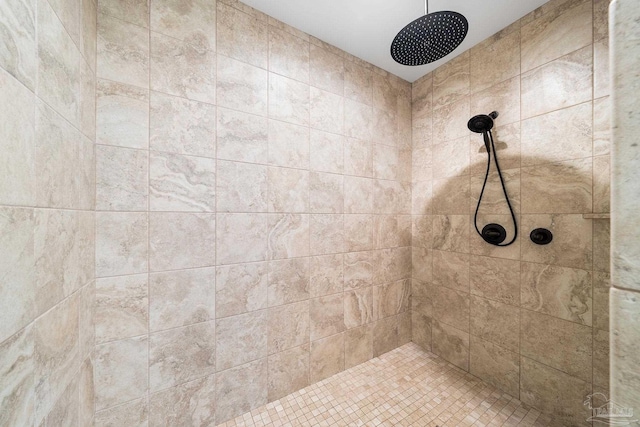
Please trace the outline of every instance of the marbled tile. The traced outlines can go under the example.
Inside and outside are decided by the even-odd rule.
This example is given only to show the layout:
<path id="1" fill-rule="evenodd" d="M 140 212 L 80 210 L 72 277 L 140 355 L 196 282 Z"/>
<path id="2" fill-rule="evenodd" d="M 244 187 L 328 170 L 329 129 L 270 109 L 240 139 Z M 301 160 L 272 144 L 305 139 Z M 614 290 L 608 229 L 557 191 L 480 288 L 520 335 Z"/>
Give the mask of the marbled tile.
<path id="1" fill-rule="evenodd" d="M 96 411 L 94 423 L 96 427 L 114 427 L 124 425 L 135 427 L 148 427 L 148 405 L 146 397 L 145 398 L 134 400 L 121 405 L 117 406 L 101 411 Z"/>
<path id="2" fill-rule="evenodd" d="M 523 403 L 536 407 L 545 412 L 555 414 L 554 418 L 561 425 L 589 425 L 584 421 L 591 416 L 591 412 L 583 403 L 592 390 L 591 384 L 577 378 L 534 361 L 526 357 L 521 357 L 521 368 L 520 397 Z"/>
<path id="3" fill-rule="evenodd" d="M 469 372 L 503 391 L 512 395 L 519 395 L 520 371 L 520 358 L 518 354 L 484 340 L 471 335 L 470 340 L 470 355 Z"/>
<path id="4" fill-rule="evenodd" d="M 216 161 L 213 159 L 185 156 L 169 153 L 159 153 L 151 152 L 150 157 L 149 173 L 150 177 L 150 210 L 157 211 L 189 211 L 196 212 L 215 211 L 216 201 Z"/>
<path id="5" fill-rule="evenodd" d="M 434 215 L 433 218 L 433 248 L 438 250 L 449 251 L 454 251 L 464 253 L 468 252 L 469 248 L 469 223 L 470 219 L 468 215 Z"/>
<path id="6" fill-rule="evenodd" d="M 216 320 L 216 371 L 222 371 L 255 360 L 260 359 L 267 356 L 267 347 L 268 319 L 266 310 L 257 311 Z"/>
<path id="7" fill-rule="evenodd" d="M 4 154 L 0 159 L 0 202 L 4 204 L 21 205 L 34 205 L 36 197 L 35 153 L 35 145 L 36 141 L 34 131 L 35 119 L 34 115 L 35 103 L 35 96 L 15 79 L 4 71 L 0 69 L 0 98 L 4 100 L 12 100 L 11 104 L 5 103 L 0 108 L 0 114 L 7 119 L 0 131 L 0 146 Z M 5 8 L 5 3 L 0 7 Z"/>
<path id="8" fill-rule="evenodd" d="M 151 271 L 159 271 L 186 268 L 205 267 L 215 265 L 216 231 L 216 222 L 215 214 L 167 213 L 151 213 L 149 221 L 149 267 Z"/>
<path id="9" fill-rule="evenodd" d="M 598 271 L 609 272 L 611 268 L 611 226 L 610 221 L 606 220 L 593 221 L 593 270 Z"/>
<path id="10" fill-rule="evenodd" d="M 78 25 L 82 27 L 80 37 L 82 39 L 80 49 L 91 70 L 95 71 L 95 66 L 97 58 L 97 17 L 98 13 L 97 8 L 97 1 L 93 0 L 83 0 L 81 5 L 79 6 L 81 10 L 80 12 L 82 22 Z"/>
<path id="11" fill-rule="evenodd" d="M 344 219 L 345 249 L 346 252 L 364 251 L 373 249 L 374 245 L 373 238 L 374 216 L 366 214 L 345 214 Z"/>
<path id="12" fill-rule="evenodd" d="M 506 34 L 498 33 L 475 46 L 470 51 L 470 88 L 472 93 L 482 91 L 494 85 L 516 76 L 520 74 L 520 31 L 516 30 Z"/>
<path id="13" fill-rule="evenodd" d="M 310 172 L 310 211 L 313 213 L 342 213 L 344 209 L 344 176 L 332 174 L 315 172 Z"/>
<path id="14" fill-rule="evenodd" d="M 310 141 L 310 169 L 314 171 L 329 172 L 329 173 L 342 174 L 344 170 L 344 163 L 343 148 L 345 144 L 345 138 L 342 136 L 320 131 L 311 128 Z"/>
<path id="15" fill-rule="evenodd" d="M 368 141 L 371 137 L 371 130 L 373 123 L 373 111 L 372 107 L 353 100 L 345 99 L 344 106 L 344 127 L 345 135 L 349 137 Z"/>
<path id="16" fill-rule="evenodd" d="M 470 154 L 469 149 L 470 141 L 468 136 L 448 141 L 438 140 L 433 146 L 433 178 L 444 178 L 453 176 L 468 175 L 469 171 Z"/>
<path id="17" fill-rule="evenodd" d="M 609 296 L 611 285 L 610 275 L 608 273 L 600 272 L 593 272 L 593 327 L 602 330 L 609 330 L 610 326 L 609 300 Z"/>
<path id="18" fill-rule="evenodd" d="M 522 122 L 522 133 L 521 144 L 524 155 L 522 159 L 523 166 L 540 164 L 549 162 L 575 159 L 588 157 L 592 156 L 592 140 L 593 136 L 592 113 L 592 103 L 584 103 L 575 106 L 528 119 Z"/>
<path id="19" fill-rule="evenodd" d="M 149 88 L 149 48 L 150 44 L 149 31 L 138 26 L 100 13 L 98 18 L 97 57 L 97 76 L 101 78 L 144 88 Z"/>
<path id="20" fill-rule="evenodd" d="M 444 286 L 453 289 L 465 292 L 469 292 L 470 277 L 469 272 L 470 259 L 468 254 L 460 254 L 455 252 L 437 251 L 433 251 L 433 285 Z"/>
<path id="21" fill-rule="evenodd" d="M 215 313 L 217 318 L 220 318 L 253 311 L 259 310 L 267 307 L 267 294 L 268 274 L 267 263 L 239 264 L 228 266 L 221 266 L 216 269 L 215 287 L 216 291 L 215 296 Z"/>
<path id="22" fill-rule="evenodd" d="M 98 212 L 96 216 L 96 276 L 101 277 L 140 273 L 148 271 L 148 238 L 149 222 L 147 213 L 118 213 Z"/>
<path id="23" fill-rule="evenodd" d="M 433 152 L 432 147 L 430 144 L 427 148 L 419 147 L 413 147 L 411 159 L 412 160 L 411 169 L 412 174 L 411 177 L 412 182 L 428 181 L 433 178 Z"/>
<path id="24" fill-rule="evenodd" d="M 611 162 L 609 156 L 593 157 L 593 213 L 608 213 L 611 209 L 610 203 L 611 195 Z"/>
<path id="25" fill-rule="evenodd" d="M 494 169 L 488 176 L 484 190 L 482 201 L 478 210 L 478 215 L 495 214 L 510 215 L 509 206 L 506 201 L 499 174 Z M 521 210 L 521 170 L 519 169 L 503 170 L 501 173 L 506 187 L 506 191 L 512 208 L 518 214 Z M 467 207 L 470 214 L 474 214 L 478 204 L 478 199 L 482 190 L 486 175 L 472 175 L 470 178 L 470 191 L 471 197 L 470 202 Z"/>
<path id="26" fill-rule="evenodd" d="M 396 87 L 389 75 L 385 72 L 380 73 L 374 72 L 372 75 L 372 82 L 373 92 L 372 105 L 378 109 L 388 111 L 396 111 L 398 103 L 397 99 L 398 95 Z"/>
<path id="27" fill-rule="evenodd" d="M 268 143 L 268 161 L 270 165 L 294 168 L 309 169 L 310 158 L 309 140 L 310 139 L 309 128 L 274 120 L 269 120 Z"/>
<path id="28" fill-rule="evenodd" d="M 398 180 L 399 162 L 399 151 L 397 147 L 378 144 L 373 144 L 373 165 L 374 177 L 379 179 L 394 180 Z"/>
<path id="29" fill-rule="evenodd" d="M 309 345 L 306 344 L 268 357 L 268 401 L 276 400 L 309 385 Z"/>
<path id="30" fill-rule="evenodd" d="M 141 211 L 146 210 L 148 205 L 149 167 L 149 155 L 148 151 L 106 146 L 96 146 L 96 209 L 103 210 L 128 211 Z"/>
<path id="31" fill-rule="evenodd" d="M 202 0 L 185 3 L 178 0 L 155 0 L 150 2 L 150 26 L 151 30 L 189 43 L 205 49 L 216 50 L 216 3 Z"/>
<path id="32" fill-rule="evenodd" d="M 609 387 L 610 381 L 610 333 L 608 330 L 604 331 L 600 330 L 593 330 L 593 381 L 594 385 L 599 385 Z"/>
<path id="33" fill-rule="evenodd" d="M 96 191 L 96 156 L 94 144 L 44 103 L 40 101 L 37 106 L 36 115 L 35 167 L 38 172 L 36 176 L 36 202 L 37 206 L 77 209 L 93 209 L 95 205 Z M 22 176 L 30 174 L 30 165 L 26 165 L 25 171 L 17 172 L 19 187 Z M 74 164 L 75 168 L 67 168 L 67 164 Z M 20 167 L 25 164 L 19 163 Z M 9 172 L 14 168 L 10 167 Z"/>
<path id="34" fill-rule="evenodd" d="M 488 114 L 493 111 L 498 111 L 499 115 L 496 121 L 498 125 L 502 126 L 520 121 L 520 77 L 515 77 L 499 83 L 484 90 L 474 93 L 471 97 L 471 102 L 470 107 L 472 115 L 481 114 Z M 493 63 L 493 59 L 487 62 L 485 56 L 485 62 L 489 63 Z"/>
<path id="35" fill-rule="evenodd" d="M 334 255 L 313 256 L 310 261 L 310 297 L 317 297 L 343 292 L 343 254 L 336 254 Z"/>
<path id="36" fill-rule="evenodd" d="M 521 329 L 520 342 L 521 354 L 586 381 L 591 383 L 592 373 L 592 331 L 590 327 L 559 319 L 526 310 L 521 310 Z M 566 351 L 567 347 L 573 351 Z"/>
<path id="37" fill-rule="evenodd" d="M 407 247 L 402 247 L 398 248 L 391 248 L 375 251 L 373 258 L 375 284 L 388 283 L 410 278 L 411 274 L 411 263 L 412 261 L 411 248 Z"/>
<path id="38" fill-rule="evenodd" d="M 268 325 L 267 334 L 268 340 L 267 345 L 269 354 L 274 354 L 295 347 L 308 343 L 310 334 L 310 328 L 309 301 L 302 301 L 296 303 L 275 307 L 268 308 Z"/>
<path id="39" fill-rule="evenodd" d="M 267 359 L 265 358 L 241 366 L 217 373 L 216 376 L 216 404 L 216 419 L 218 423 L 243 414 L 259 406 L 267 403 L 267 378 L 268 374 L 267 365 Z"/>
<path id="40" fill-rule="evenodd" d="M 267 212 L 267 166 L 244 163 L 225 161 L 217 161 L 217 187 L 216 191 L 217 199 L 217 212 Z"/>
<path id="41" fill-rule="evenodd" d="M 373 321 L 373 294 L 371 287 L 358 289 L 351 291 L 344 292 L 344 324 L 347 329 L 351 329 L 366 325 Z"/>
<path id="42" fill-rule="evenodd" d="M 267 256 L 267 216 L 258 214 L 217 214 L 216 247 L 217 264 L 221 265 L 265 260 Z"/>
<path id="43" fill-rule="evenodd" d="M 144 275 L 123 276 L 108 278 L 103 278 L 96 280 L 95 302 L 96 306 L 95 321 L 96 344 L 148 334 L 149 314 L 149 297 L 147 275 Z"/>
<path id="44" fill-rule="evenodd" d="M 311 44 L 310 49 L 309 81 L 311 86 L 325 90 L 342 96 L 345 89 L 347 77 L 348 61 L 344 61 L 341 57 L 321 47 Z"/>
<path id="45" fill-rule="evenodd" d="M 594 99 L 610 95 L 611 92 L 610 87 L 610 56 L 609 41 L 608 37 L 594 42 L 594 59 L 593 57 L 594 65 Z"/>
<path id="46" fill-rule="evenodd" d="M 268 301 L 270 307 L 308 299 L 310 294 L 309 291 L 309 258 L 294 258 L 285 260 L 269 261 L 269 268 Z"/>
<path id="47" fill-rule="evenodd" d="M 218 108 L 217 133 L 217 155 L 218 159 L 232 160 L 266 164 L 267 162 L 268 142 L 268 122 L 266 118 L 252 115 L 236 111 Z"/>
<path id="48" fill-rule="evenodd" d="M 96 91 L 96 117 L 97 124 L 96 143 L 100 144 L 143 149 L 148 147 L 149 143 L 149 94 L 148 90 L 120 83 L 103 80 L 98 80 Z"/>
<path id="49" fill-rule="evenodd" d="M 397 315 L 407 311 L 410 307 L 410 294 L 411 292 L 409 280 L 398 280 L 393 282 L 373 287 L 373 318 L 377 320 L 386 317 Z"/>
<path id="50" fill-rule="evenodd" d="M 357 63 L 350 61 L 344 61 L 344 97 L 355 101 L 369 105 L 372 103 L 372 74 L 371 70 Z"/>
<path id="51" fill-rule="evenodd" d="M 372 325 L 366 325 L 361 327 L 348 330 L 344 334 L 345 368 L 349 368 L 365 362 L 373 358 L 373 329 Z"/>
<path id="52" fill-rule="evenodd" d="M 415 215 L 428 215 L 432 213 L 431 201 L 431 197 L 433 193 L 431 181 L 424 181 L 420 182 L 416 182 L 412 183 L 411 206 L 411 213 Z"/>
<path id="53" fill-rule="evenodd" d="M 407 344 L 412 342 L 412 320 L 411 311 L 407 310 L 397 316 L 398 322 L 398 346 L 403 346 Z"/>
<path id="54" fill-rule="evenodd" d="M 309 123 L 310 101 L 309 86 L 305 84 L 273 73 L 269 73 L 269 117 L 275 119 L 308 127 Z"/>
<path id="55" fill-rule="evenodd" d="M 523 215 L 520 228 L 524 230 L 532 230 L 536 228 L 548 228 L 553 234 L 553 241 L 548 245 L 542 246 L 534 244 L 528 239 L 522 242 L 522 261 L 549 264 L 588 270 L 592 269 L 592 227 L 591 220 L 585 219 L 579 214 L 541 214 L 539 215 Z"/>
<path id="56" fill-rule="evenodd" d="M 269 30 L 269 71 L 306 83 L 309 81 L 309 42 L 270 25 Z"/>
<path id="57" fill-rule="evenodd" d="M 71 425 L 79 425 L 79 394 L 78 385 L 79 387 L 78 377 L 71 380 L 62 392 L 57 398 L 54 404 L 42 422 L 44 426 Z"/>
<path id="58" fill-rule="evenodd" d="M 310 348 L 310 382 L 314 383 L 330 377 L 344 370 L 345 366 L 345 354 L 344 350 L 345 340 L 345 334 L 338 334 L 312 342 Z"/>
<path id="59" fill-rule="evenodd" d="M 79 422 L 83 425 L 89 424 L 93 422 L 95 414 L 94 402 L 95 400 L 94 372 L 93 360 L 91 358 L 87 358 L 83 363 L 78 374 L 78 386 L 79 400 L 78 404 Z M 91 346 L 91 352 L 95 349 Z"/>
<path id="60" fill-rule="evenodd" d="M 346 176 L 344 179 L 344 209 L 345 213 L 369 213 L 373 212 L 373 188 L 374 182 L 372 179 Z"/>
<path id="61" fill-rule="evenodd" d="M 308 212 L 309 208 L 309 171 L 285 168 L 271 167 L 268 170 L 268 181 L 269 189 L 268 204 L 270 212 Z"/>
<path id="62" fill-rule="evenodd" d="M 343 298 L 342 294 L 334 294 L 310 300 L 310 306 L 309 310 L 310 316 L 310 338 L 312 341 L 342 332 L 345 328 Z"/>
<path id="63" fill-rule="evenodd" d="M 507 125 L 494 128 L 493 133 L 494 140 L 501 168 L 504 172 L 510 169 L 519 168 L 521 164 L 521 122 L 519 121 Z M 475 135 L 470 140 L 470 165 L 469 170 L 471 174 L 475 173 L 480 174 L 486 172 L 487 152 L 483 142 L 483 138 L 479 135 Z"/>
<path id="64" fill-rule="evenodd" d="M 266 69 L 268 61 L 268 30 L 266 22 L 260 20 L 235 8 L 230 7 L 220 1 L 217 5 L 217 48 L 219 53 L 256 66 Z"/>
<path id="65" fill-rule="evenodd" d="M 400 235 L 398 223 L 398 215 L 375 215 L 373 218 L 373 247 L 377 249 L 381 249 L 400 246 Z"/>
<path id="66" fill-rule="evenodd" d="M 431 318 L 417 311 L 411 311 L 412 337 L 412 341 L 426 351 L 431 351 Z"/>
<path id="67" fill-rule="evenodd" d="M 5 3 L 0 7 L 0 14 L 3 18 L 0 24 L 4 35 L 0 57 L 0 66 L 10 74 L 15 77 L 32 91 L 35 87 L 36 73 L 36 15 L 35 2 L 31 0 L 13 0 Z"/>
<path id="68" fill-rule="evenodd" d="M 440 143 L 461 138 L 468 135 L 467 123 L 470 117 L 470 97 L 465 97 L 460 100 L 437 109 L 433 111 L 433 141 Z"/>
<path id="69" fill-rule="evenodd" d="M 217 86 L 217 105 L 224 107 L 249 113 L 263 116 L 267 116 L 268 80 L 268 74 L 266 70 L 220 55 L 218 55 Z"/>
<path id="70" fill-rule="evenodd" d="M 109 15 L 142 27 L 148 28 L 149 24 L 149 0 L 98 0 L 98 12 L 104 14 Z"/>
<path id="71" fill-rule="evenodd" d="M 541 264 L 522 263 L 521 280 L 521 307 L 563 319 L 590 326 L 592 325 L 592 288 L 591 273 L 587 271 Z"/>
<path id="72" fill-rule="evenodd" d="M 156 33 L 151 33 L 150 85 L 153 90 L 198 101 L 214 104 L 216 103 L 216 56 L 214 52 L 201 46 L 196 46 Z"/>
<path id="73" fill-rule="evenodd" d="M 370 142 L 353 138 L 348 138 L 345 140 L 344 151 L 344 172 L 348 175 L 354 175 L 364 177 L 373 177 L 373 147 Z"/>
<path id="74" fill-rule="evenodd" d="M 151 96 L 150 115 L 150 148 L 159 151 L 194 155 L 206 157 L 215 157 L 216 119 L 216 108 L 210 105 L 153 92 Z"/>
<path id="75" fill-rule="evenodd" d="M 309 255 L 310 238 L 309 236 L 310 224 L 309 215 L 305 214 L 288 214 L 269 214 L 268 219 L 268 259 L 278 259 L 300 257 Z"/>
<path id="76" fill-rule="evenodd" d="M 412 239 L 411 246 L 415 247 L 428 248 L 428 249 L 432 247 L 432 239 L 433 221 L 431 216 L 425 215 L 414 215 L 412 218 L 412 226 L 411 235 Z"/>
<path id="77" fill-rule="evenodd" d="M 608 26 L 609 22 L 609 10 L 610 0 L 594 0 L 593 9 L 593 37 L 596 41 L 609 36 L 609 30 Z"/>
<path id="78" fill-rule="evenodd" d="M 480 296 L 516 306 L 520 304 L 520 261 L 506 260 L 472 255 L 470 262 L 471 294 Z"/>
<path id="79" fill-rule="evenodd" d="M 33 210 L 18 208 L 1 208 L 0 213 L 0 250 L 4 255 L 0 264 L 0 276 L 5 278 L 0 291 L 0 310 L 3 314 L 3 320 L 0 327 L 0 342 L 2 342 L 31 322 L 38 314 L 36 303 L 39 292 L 36 280 L 36 274 L 33 267 L 35 263 L 34 246 L 34 236 L 35 220 Z M 61 284 L 54 282 L 57 288 L 61 288 Z"/>
<path id="80" fill-rule="evenodd" d="M 433 262 L 432 263 L 433 254 L 432 250 L 425 248 L 419 248 L 413 247 L 411 253 L 412 260 L 411 269 L 413 278 L 427 282 L 431 282 L 432 278 Z"/>
<path id="81" fill-rule="evenodd" d="M 92 281 L 79 290 L 78 314 L 79 318 L 79 324 L 78 329 L 80 352 L 80 358 L 87 362 L 88 358 L 93 354 L 96 338 L 95 324 L 96 310 L 96 298 L 95 281 Z M 85 395 L 85 397 L 92 402 L 84 402 L 93 407 L 93 396 Z M 90 413 L 93 414 L 93 409 L 90 409 Z M 93 379 L 90 380 L 91 384 L 93 384 Z M 89 389 L 87 392 L 93 394 Z M 90 368 L 92 372 L 94 368 Z M 90 386 L 84 385 L 88 388 Z"/>
<path id="82" fill-rule="evenodd" d="M 43 313 L 64 298 L 72 294 L 94 278 L 94 248 L 95 224 L 93 214 L 88 212 L 43 209 L 34 211 L 33 246 L 33 258 L 36 264 L 28 267 L 34 269 L 37 292 L 35 301 L 37 313 Z M 29 261 L 29 250 L 26 254 Z M 32 238 L 28 233 L 25 237 Z"/>
<path id="83" fill-rule="evenodd" d="M 471 335 L 493 343 L 515 352 L 519 352 L 519 342 L 520 310 L 516 307 L 509 305 L 475 296 L 471 296 L 470 309 L 470 331 Z"/>
<path id="84" fill-rule="evenodd" d="M 310 251 L 311 255 L 320 255 L 338 253 L 344 252 L 344 223 L 342 214 L 312 214 L 310 217 Z"/>
<path id="85" fill-rule="evenodd" d="M 431 209 L 434 214 L 445 215 L 463 215 L 469 213 L 470 203 L 470 190 L 471 180 L 469 176 L 458 176 L 441 179 L 434 179 L 432 182 L 432 190 L 434 196 L 431 201 Z M 486 198 L 487 202 L 495 202 L 496 197 L 490 197 L 486 193 Z M 479 194 L 479 189 L 476 194 Z"/>
<path id="86" fill-rule="evenodd" d="M 460 330 L 468 332 L 469 328 L 470 304 L 470 298 L 469 293 L 457 291 L 444 287 L 438 287 L 434 286 L 432 289 L 433 307 L 433 315 L 434 319 Z"/>
<path id="87" fill-rule="evenodd" d="M 407 182 L 403 183 L 397 181 L 381 180 L 377 179 L 372 181 L 374 185 L 373 196 L 373 213 L 382 214 L 392 214 L 409 213 L 411 209 L 411 184 Z"/>
<path id="88" fill-rule="evenodd" d="M 313 87 L 310 88 L 310 125 L 312 128 L 336 134 L 342 134 L 344 127 L 343 123 L 344 119 L 344 97 Z"/>
<path id="89" fill-rule="evenodd" d="M 149 328 L 151 332 L 194 324 L 211 320 L 216 318 L 216 295 L 215 291 L 216 273 L 215 268 L 204 268 L 170 272 L 149 274 Z"/>
<path id="90" fill-rule="evenodd" d="M 524 239 L 518 237 L 510 246 L 496 246 L 486 243 L 479 233 L 486 224 L 497 223 L 501 225 L 505 228 L 507 235 L 505 242 L 511 241 L 515 232 L 513 219 L 510 214 L 495 214 L 479 213 L 477 222 L 478 226 L 478 230 L 476 230 L 473 220 L 470 220 L 470 232 L 469 249 L 470 253 L 477 255 L 506 259 L 516 260 L 520 259 L 521 245 L 525 244 Z M 521 215 L 516 213 L 516 223 L 519 230 L 521 230 Z"/>
<path id="91" fill-rule="evenodd" d="M 143 396 L 147 393 L 148 373 L 148 340 L 146 336 L 113 342 L 97 346 L 95 352 L 95 363 L 94 368 L 96 395 L 96 412 Z"/>
<path id="92" fill-rule="evenodd" d="M 470 342 L 469 334 L 439 322 L 433 320 L 432 325 L 432 351 L 444 359 L 464 370 L 468 370 L 469 362 L 469 350 Z"/>
<path id="93" fill-rule="evenodd" d="M 206 322 L 189 326 L 151 334 L 149 340 L 149 381 L 150 393 L 209 375 L 215 372 L 217 358 L 219 353 L 216 338 L 216 333 L 219 326 L 213 322 Z"/>
<path id="94" fill-rule="evenodd" d="M 442 106 L 449 104 L 469 95 L 470 87 L 470 57 L 469 52 L 465 52 L 434 70 L 433 75 L 433 108 L 437 109 Z"/>
<path id="95" fill-rule="evenodd" d="M 215 418 L 215 400 L 210 398 L 215 395 L 216 387 L 215 374 L 152 394 L 149 398 L 149 426 L 182 425 L 205 426 L 214 424 Z"/>
<path id="96" fill-rule="evenodd" d="M 0 346 L 0 399 L 3 409 L 0 413 L 0 422 L 7 425 L 33 425 L 35 416 L 34 411 L 36 403 L 34 389 L 36 379 L 35 370 L 36 355 L 34 351 L 33 326 L 28 326 L 9 338 L 3 340 Z"/>
<path id="97" fill-rule="evenodd" d="M 522 168 L 521 183 L 522 213 L 588 213 L 592 211 L 593 196 L 592 189 L 592 159 L 580 159 L 578 160 L 568 161 Z"/>
<path id="98" fill-rule="evenodd" d="M 396 315 L 376 321 L 373 325 L 373 353 L 374 357 L 378 357 L 385 353 L 392 350 L 398 346 L 398 337 L 397 328 L 398 324 Z"/>
<path id="99" fill-rule="evenodd" d="M 592 50 L 590 46 L 569 54 L 523 74 L 521 78 L 521 94 L 522 118 L 524 119 L 581 103 L 591 99 L 592 89 Z"/>
<path id="100" fill-rule="evenodd" d="M 522 45 L 521 49 L 522 59 L 522 70 L 527 71 L 565 55 L 592 43 L 592 2 L 583 2 L 575 7 L 562 13 L 553 11 L 544 15 L 530 23 L 522 26 L 521 33 Z"/>

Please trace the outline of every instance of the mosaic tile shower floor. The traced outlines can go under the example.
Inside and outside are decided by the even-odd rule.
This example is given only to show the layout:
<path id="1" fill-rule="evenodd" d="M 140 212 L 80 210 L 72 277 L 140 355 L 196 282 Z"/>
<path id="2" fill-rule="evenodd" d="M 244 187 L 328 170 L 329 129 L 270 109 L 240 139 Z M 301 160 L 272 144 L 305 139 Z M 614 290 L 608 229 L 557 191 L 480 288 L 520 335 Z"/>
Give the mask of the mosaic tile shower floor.
<path id="1" fill-rule="evenodd" d="M 528 406 L 436 356 L 411 343 L 333 376 L 222 424 L 223 427 L 292 426 L 406 426 L 432 427 L 467 426 L 547 426 L 552 424 L 553 419 Z"/>

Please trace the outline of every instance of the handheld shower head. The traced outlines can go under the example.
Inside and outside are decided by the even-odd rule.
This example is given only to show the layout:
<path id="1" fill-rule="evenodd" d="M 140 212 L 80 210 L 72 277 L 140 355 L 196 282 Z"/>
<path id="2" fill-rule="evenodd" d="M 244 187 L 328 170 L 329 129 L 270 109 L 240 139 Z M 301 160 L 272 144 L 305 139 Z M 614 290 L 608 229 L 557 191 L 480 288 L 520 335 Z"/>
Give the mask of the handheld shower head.
<path id="1" fill-rule="evenodd" d="M 498 116 L 498 112 L 494 111 L 488 115 L 477 115 L 471 118 L 468 123 L 468 127 L 470 131 L 477 133 L 483 133 L 487 132 L 492 129 L 494 125 L 494 121 Z"/>

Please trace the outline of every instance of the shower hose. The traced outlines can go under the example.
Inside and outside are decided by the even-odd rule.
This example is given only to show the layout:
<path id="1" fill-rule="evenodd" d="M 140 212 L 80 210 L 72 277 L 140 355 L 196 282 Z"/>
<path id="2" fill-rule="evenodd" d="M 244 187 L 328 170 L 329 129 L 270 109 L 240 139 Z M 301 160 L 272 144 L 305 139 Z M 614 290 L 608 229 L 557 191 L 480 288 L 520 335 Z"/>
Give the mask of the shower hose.
<path id="1" fill-rule="evenodd" d="M 493 136 L 491 130 L 487 130 L 483 135 L 488 155 L 486 172 L 482 188 L 476 208 L 474 218 L 474 226 L 478 234 L 482 237 L 482 234 L 478 227 L 477 221 L 478 213 L 487 183 L 490 171 L 491 161 L 491 153 L 492 151 L 495 161 L 496 167 L 505 198 L 511 215 L 514 227 L 514 234 L 511 240 L 507 243 L 502 244 L 489 242 L 488 243 L 501 247 L 508 246 L 514 243 L 518 234 L 516 217 L 509 198 L 499 164 L 496 152 Z"/>

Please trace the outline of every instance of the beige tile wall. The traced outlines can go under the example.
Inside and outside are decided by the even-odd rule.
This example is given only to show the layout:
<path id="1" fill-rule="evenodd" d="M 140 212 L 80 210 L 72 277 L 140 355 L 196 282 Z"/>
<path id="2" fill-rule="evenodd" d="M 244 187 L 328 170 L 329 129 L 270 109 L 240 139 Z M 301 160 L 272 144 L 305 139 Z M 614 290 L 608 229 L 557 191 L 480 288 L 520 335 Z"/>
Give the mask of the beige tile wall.
<path id="1" fill-rule="evenodd" d="M 553 0 L 413 84 L 412 220 L 413 224 L 412 317 L 413 341 L 543 411 L 557 414 L 565 424 L 579 425 L 589 416 L 582 404 L 587 393 L 608 390 L 608 355 L 609 221 L 586 219 L 583 214 L 609 213 L 609 118 L 607 0 Z M 520 236 L 512 246 L 500 249 L 486 244 L 474 231 L 473 216 L 487 165 L 482 136 L 468 132 L 466 124 L 471 116 L 499 110 L 494 136 L 508 191 L 516 211 Z M 479 214 L 480 227 L 489 222 L 501 222 L 511 234 L 514 228 L 494 169 Z M 555 234 L 550 246 L 534 246 L 528 236 L 532 228 L 547 227 Z"/>
<path id="2" fill-rule="evenodd" d="M 0 426 L 61 425 L 90 425 L 93 418 L 93 327 L 95 216 L 95 132 L 96 6 L 94 1 L 8 0 L 0 4 L 0 154 Z"/>
<path id="3" fill-rule="evenodd" d="M 411 211 L 411 85 L 339 50 L 233 0 L 183 2 L 175 0 L 99 0 L 98 19 L 96 198 L 96 425 L 166 425 L 204 425 L 224 421 L 411 341 L 409 299 Z"/>

